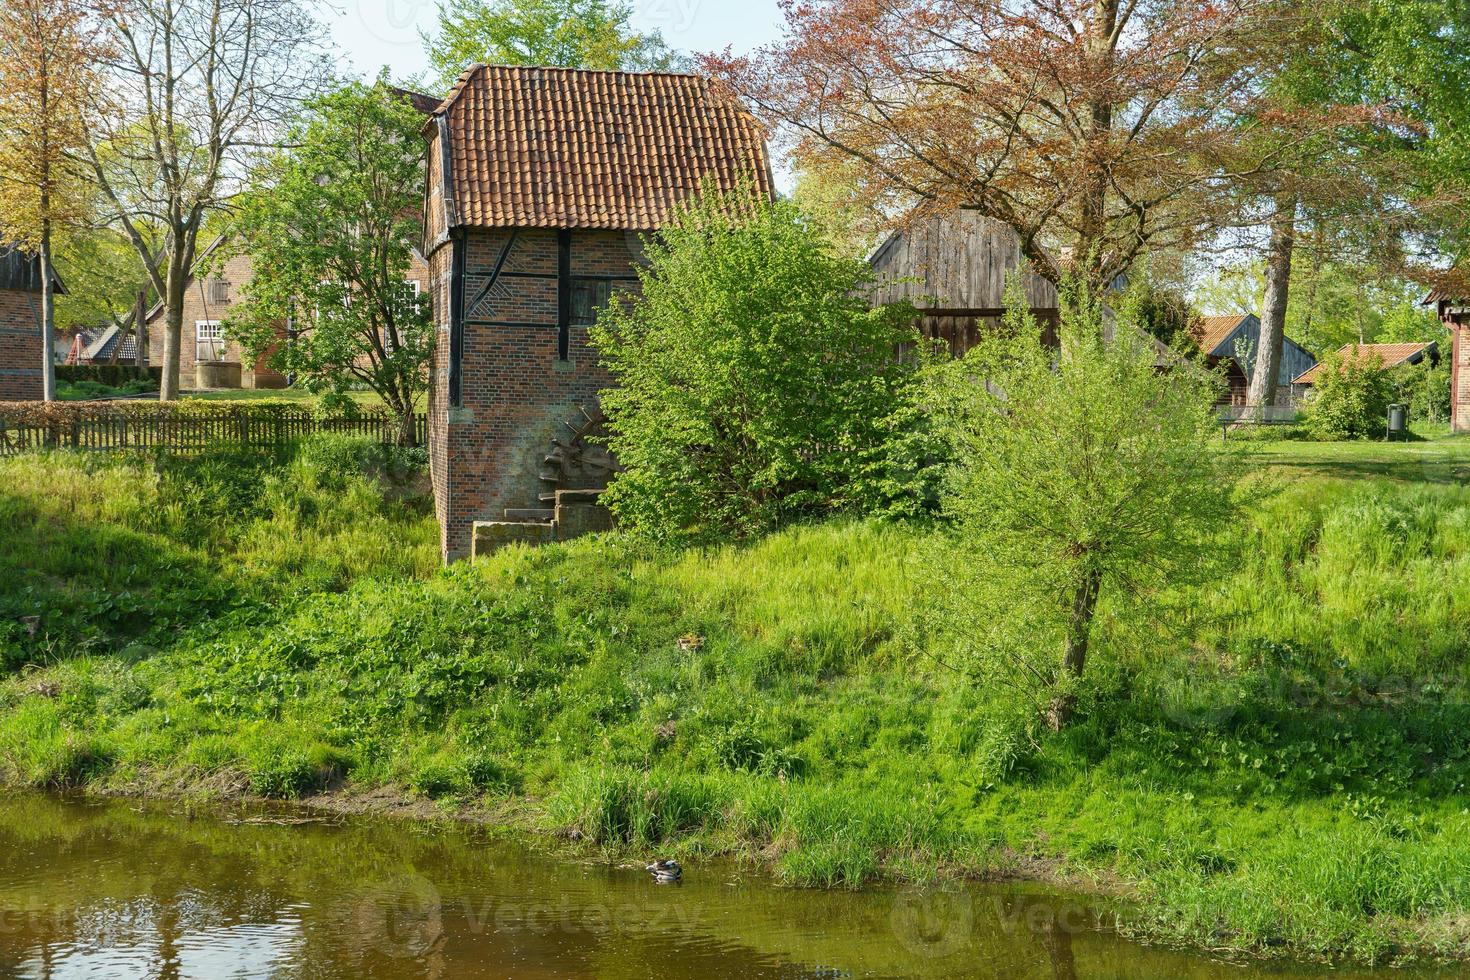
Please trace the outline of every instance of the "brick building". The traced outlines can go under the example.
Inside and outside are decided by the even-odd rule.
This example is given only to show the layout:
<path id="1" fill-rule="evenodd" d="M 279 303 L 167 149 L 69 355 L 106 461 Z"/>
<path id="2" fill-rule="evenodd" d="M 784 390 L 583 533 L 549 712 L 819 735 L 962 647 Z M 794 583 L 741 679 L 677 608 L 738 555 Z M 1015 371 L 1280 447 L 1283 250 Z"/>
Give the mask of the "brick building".
<path id="1" fill-rule="evenodd" d="M 215 256 L 227 240 L 221 235 L 201 253 L 196 263 L 197 275 L 190 275 L 185 291 L 180 353 L 180 387 L 241 387 L 249 389 L 284 388 L 288 380 L 268 365 L 269 353 L 253 363 L 244 357 L 239 345 L 228 339 L 222 326 L 244 295 L 243 291 L 253 272 L 250 255 L 233 255 L 216 262 Z M 78 355 L 77 363 L 133 362 L 136 357 L 129 318 L 127 325 L 109 327 L 97 333 Z M 163 366 L 165 355 L 166 327 L 163 304 L 156 301 L 145 315 L 148 331 L 148 361 L 151 366 Z M 419 291 L 428 290 L 428 267 L 417 251 L 410 259 L 409 279 Z"/>
<path id="2" fill-rule="evenodd" d="M 598 309 L 621 292 L 635 290 L 642 234 L 655 232 L 707 181 L 724 190 L 747 182 L 763 194 L 773 194 L 773 181 L 761 128 L 749 115 L 697 76 L 475 65 L 464 73 L 424 127 L 429 142 L 425 234 L 436 327 L 429 414 L 431 468 L 445 560 L 468 556 L 478 521 L 529 528 L 531 541 L 550 527 L 558 492 L 605 485 L 612 463 L 589 438 L 599 421 L 598 393 L 610 383 L 586 337 Z"/>
<path id="3" fill-rule="evenodd" d="M 40 262 L 37 256 L 15 248 L 0 249 L 0 401 L 40 400 L 43 396 L 43 359 Z M 64 285 L 53 273 L 53 284 L 56 293 L 65 293 Z"/>
<path id="4" fill-rule="evenodd" d="M 1449 332 L 1451 343 L 1451 410 L 1450 415 L 1452 431 L 1458 433 L 1470 432 L 1470 301 L 1436 290 L 1426 299 L 1426 304 L 1434 306 L 1441 321 Z"/>

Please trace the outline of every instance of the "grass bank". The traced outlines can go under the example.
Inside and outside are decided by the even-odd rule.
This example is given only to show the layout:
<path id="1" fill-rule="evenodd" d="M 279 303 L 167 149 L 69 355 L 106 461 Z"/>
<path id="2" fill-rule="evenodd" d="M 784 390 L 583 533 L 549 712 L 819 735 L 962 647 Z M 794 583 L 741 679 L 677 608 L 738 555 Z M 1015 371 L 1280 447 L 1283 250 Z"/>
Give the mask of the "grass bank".
<path id="1" fill-rule="evenodd" d="M 475 565 L 434 572 L 432 518 L 377 478 L 392 469 L 329 439 L 282 460 L 121 463 L 52 456 L 0 462 L 0 519 L 20 533 L 0 543 L 0 575 L 22 584 L 0 599 L 8 677 L 0 681 L 0 778 L 11 784 L 300 796 L 331 786 L 385 787 L 620 852 L 735 853 L 769 863 L 792 884 L 854 886 L 881 876 L 1050 874 L 1119 891 L 1137 901 L 1131 924 L 1151 937 L 1373 962 L 1409 955 L 1470 956 L 1470 703 L 1465 700 L 1470 622 L 1470 489 L 1440 475 L 1470 461 L 1470 441 L 1441 440 L 1385 449 L 1370 472 L 1292 454 L 1294 443 L 1250 446 L 1273 488 L 1242 527 L 1223 530 L 1237 554 L 1231 574 L 1173 601 L 1182 628 L 1150 635 L 1104 633 L 1078 723 L 1059 735 L 1040 730 L 1004 687 L 968 681 L 942 665 L 942 639 L 917 596 L 945 584 L 921 580 L 913 557 L 931 531 L 851 522 L 793 529 L 747 547 L 677 553 L 648 551 L 616 537 L 498 555 Z"/>

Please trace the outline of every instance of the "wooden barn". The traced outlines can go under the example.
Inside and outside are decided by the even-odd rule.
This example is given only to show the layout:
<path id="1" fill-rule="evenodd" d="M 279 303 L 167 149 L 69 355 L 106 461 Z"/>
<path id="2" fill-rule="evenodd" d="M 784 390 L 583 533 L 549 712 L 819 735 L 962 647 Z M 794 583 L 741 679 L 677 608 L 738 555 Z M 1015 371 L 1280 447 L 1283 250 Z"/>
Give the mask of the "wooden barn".
<path id="1" fill-rule="evenodd" d="M 1228 386 L 1221 396 L 1221 406 L 1246 406 L 1250 377 L 1254 369 L 1262 325 L 1260 319 L 1254 313 L 1201 318 L 1195 335 L 1209 367 L 1224 365 Z M 1297 402 L 1301 396 L 1301 389 L 1296 386 L 1296 379 L 1313 368 L 1318 363 L 1313 355 L 1290 338 L 1284 336 L 1282 355 L 1278 376 L 1278 401 Z"/>
<path id="2" fill-rule="evenodd" d="M 1008 277 L 1022 269 L 1022 287 L 1034 315 L 1042 322 L 1048 343 L 1055 343 L 1058 303 L 1056 286 L 1028 269 L 1014 232 L 1006 225 L 967 209 L 947 215 L 921 218 L 904 231 L 892 234 L 873 254 L 869 261 L 883 284 L 874 298 L 879 302 L 909 301 L 922 310 L 921 331 L 928 337 L 945 340 L 956 357 L 965 354 L 1004 314 Z"/>

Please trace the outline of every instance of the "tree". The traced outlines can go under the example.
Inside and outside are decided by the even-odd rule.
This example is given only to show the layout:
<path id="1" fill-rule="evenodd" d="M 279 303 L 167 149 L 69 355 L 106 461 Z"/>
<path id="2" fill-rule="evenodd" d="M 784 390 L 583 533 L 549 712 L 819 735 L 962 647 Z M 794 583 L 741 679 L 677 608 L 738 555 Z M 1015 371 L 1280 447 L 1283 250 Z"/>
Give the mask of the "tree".
<path id="1" fill-rule="evenodd" d="M 630 28 L 631 7 L 625 3 L 609 3 L 604 0 L 448 0 L 439 7 L 439 24 L 436 36 L 422 36 L 432 69 L 438 74 L 442 88 L 449 88 L 468 65 L 481 62 L 500 64 L 618 70 L 671 70 L 681 62 L 666 46 L 660 32 L 638 33 Z"/>
<path id="2" fill-rule="evenodd" d="M 1260 351 L 1247 395 L 1250 405 L 1274 403 L 1300 220 L 1312 222 L 1317 248 L 1328 242 L 1359 252 L 1367 263 L 1393 272 L 1413 268 L 1412 252 L 1436 237 L 1425 233 L 1448 212 L 1463 235 L 1462 201 L 1466 190 L 1467 155 L 1462 134 L 1470 118 L 1470 50 L 1470 26 L 1459 3 L 1436 0 L 1406 3 L 1389 0 L 1323 0 L 1270 84 L 1275 105 L 1343 117 L 1353 107 L 1364 113 L 1356 125 L 1343 126 L 1319 147 L 1283 155 L 1263 181 L 1272 198 Z"/>
<path id="3" fill-rule="evenodd" d="M 1231 219 L 1230 181 L 1269 162 L 1240 159 L 1239 122 L 1258 95 L 1252 81 L 1271 46 L 1259 44 L 1268 26 L 1264 14 L 1288 18 L 1289 7 L 1263 0 L 1215 3 L 1166 0 L 1039 0 L 1010 4 L 972 0 L 822 0 L 787 7 L 788 37 L 747 57 L 707 57 L 705 65 L 739 92 L 759 115 L 787 134 L 802 165 L 817 169 L 855 158 L 864 164 L 862 193 L 895 219 L 917 210 L 975 209 L 1012 227 L 1035 270 L 1055 282 L 1068 275 L 1100 291 L 1149 250 L 1184 248 Z"/>
<path id="4" fill-rule="evenodd" d="M 74 227 L 60 236 L 56 248 L 56 262 L 62 278 L 69 286 L 68 295 L 56 297 L 56 317 L 59 330 L 90 328 L 105 323 L 122 326 L 132 311 L 139 286 L 146 274 L 131 244 L 113 228 Z"/>
<path id="5" fill-rule="evenodd" d="M 321 90 L 329 71 L 321 27 L 304 0 L 122 0 L 108 8 L 107 22 L 118 54 L 107 65 L 115 105 L 91 114 L 88 162 L 107 205 L 108 217 L 129 239 L 163 308 L 165 331 L 164 367 L 160 398 L 167 401 L 178 397 L 184 296 L 197 257 L 200 228 L 227 209 L 239 190 L 249 163 L 278 141 L 280 128 L 299 108 L 302 100 Z"/>
<path id="6" fill-rule="evenodd" d="M 224 330 L 253 358 L 270 355 L 279 371 L 294 374 L 307 389 L 340 398 L 353 386 L 364 385 L 378 394 L 400 421 L 400 443 L 413 445 L 415 405 L 427 386 L 427 365 L 434 335 L 426 297 L 419 296 L 408 276 L 412 249 L 420 239 L 423 180 L 421 114 L 382 79 L 375 85 L 352 84 L 309 103 L 304 118 L 289 130 L 290 149 L 273 156 L 257 173 L 258 185 L 244 197 L 232 231 L 231 249 L 252 255 L 254 273 Z M 292 323 L 295 336 L 281 343 L 285 324 Z"/>
<path id="7" fill-rule="evenodd" d="M 905 304 L 871 308 L 864 296 L 872 272 L 863 261 L 838 255 L 829 239 L 789 202 L 766 203 L 740 193 L 731 196 L 708 194 L 686 210 L 648 246 L 648 266 L 640 271 L 642 296 L 604 309 L 591 337 L 618 384 L 602 396 L 610 428 L 609 447 L 624 468 L 604 497 L 624 527 L 661 539 L 714 540 L 754 535 L 799 518 L 861 504 L 856 490 L 863 464 L 884 451 L 888 419 L 899 405 L 913 372 L 912 363 L 894 356 L 899 345 L 917 343 L 913 309 Z"/>
<path id="8" fill-rule="evenodd" d="M 1096 619 L 1104 607 L 1120 619 L 1129 605 L 1142 606 L 1160 590 L 1204 574 L 1205 561 L 1233 509 L 1230 459 L 1219 450 L 1214 408 L 1219 379 L 1185 362 L 1160 372 L 1154 347 L 1146 342 L 1139 301 L 1131 295 L 1120 304 L 1114 328 L 1105 331 L 1103 308 L 1084 288 L 1064 282 L 1060 329 L 1063 339 L 1061 360 L 1042 343 L 1041 330 L 1018 296 L 1002 330 L 985 339 L 962 359 L 936 371 L 933 410 L 947 420 L 957 459 L 945 504 L 954 533 L 942 550 L 946 589 L 973 653 L 998 669 L 1013 670 L 1042 694 L 1041 706 L 1055 729 L 1066 725 L 1087 663 Z"/>
<path id="9" fill-rule="evenodd" d="M 74 0 L 7 0 L 0 7 L 0 126 L 0 234 L 8 243 L 36 249 L 42 282 L 41 309 L 43 399 L 55 399 L 54 346 L 55 318 L 53 244 L 57 230 L 84 217 L 88 196 L 69 157 L 85 144 L 83 114 L 94 89 L 93 60 L 101 53 L 86 6 Z"/>

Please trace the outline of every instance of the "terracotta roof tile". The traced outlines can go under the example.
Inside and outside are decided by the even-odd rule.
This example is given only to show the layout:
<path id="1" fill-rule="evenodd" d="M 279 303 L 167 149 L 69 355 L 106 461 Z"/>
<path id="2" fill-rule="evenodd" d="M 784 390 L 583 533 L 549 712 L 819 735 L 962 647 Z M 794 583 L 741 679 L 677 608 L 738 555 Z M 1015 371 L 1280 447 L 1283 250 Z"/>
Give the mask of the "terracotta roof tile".
<path id="1" fill-rule="evenodd" d="M 1380 361 L 1384 367 L 1395 367 L 1408 362 L 1426 349 L 1438 346 L 1432 343 L 1399 343 L 1395 344 L 1352 344 L 1342 347 L 1338 352 L 1338 359 L 1344 363 L 1363 364 L 1375 359 Z M 1316 365 L 1296 378 L 1292 383 L 1311 385 L 1328 369 L 1327 361 Z"/>
<path id="2" fill-rule="evenodd" d="M 774 188 L 764 137 L 759 124 L 736 103 L 715 91 L 707 79 L 690 75 L 476 65 L 464 72 L 439 107 L 448 123 L 452 164 L 450 186 L 460 224 L 484 227 L 537 227 L 651 230 L 662 227 L 707 178 L 726 191 L 747 180 L 757 192 L 772 196 Z"/>

